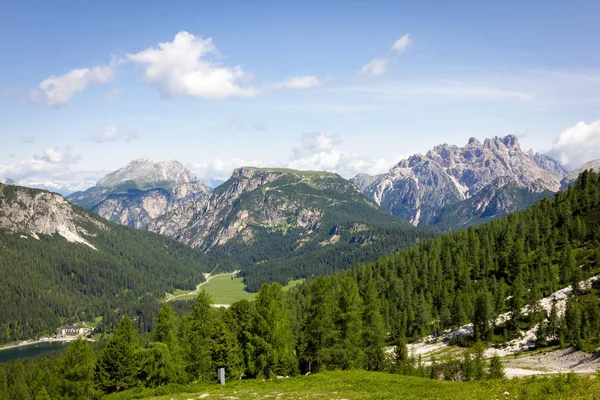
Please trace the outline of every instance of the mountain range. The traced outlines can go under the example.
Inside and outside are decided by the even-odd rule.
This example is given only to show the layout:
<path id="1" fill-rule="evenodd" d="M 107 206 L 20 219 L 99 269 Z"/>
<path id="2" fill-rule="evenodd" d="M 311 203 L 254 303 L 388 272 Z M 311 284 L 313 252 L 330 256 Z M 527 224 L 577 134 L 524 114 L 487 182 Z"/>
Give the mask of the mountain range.
<path id="1" fill-rule="evenodd" d="M 425 154 L 416 154 L 398 163 L 387 173 L 376 176 L 359 175 L 352 180 L 362 191 L 385 211 L 409 221 L 416 226 L 434 225 L 446 230 L 452 230 L 479 223 L 525 207 L 540 199 L 559 190 L 567 173 L 558 162 L 542 154 L 522 150 L 515 135 L 485 139 L 483 143 L 472 137 L 465 147 L 445 144 L 437 146 Z"/>

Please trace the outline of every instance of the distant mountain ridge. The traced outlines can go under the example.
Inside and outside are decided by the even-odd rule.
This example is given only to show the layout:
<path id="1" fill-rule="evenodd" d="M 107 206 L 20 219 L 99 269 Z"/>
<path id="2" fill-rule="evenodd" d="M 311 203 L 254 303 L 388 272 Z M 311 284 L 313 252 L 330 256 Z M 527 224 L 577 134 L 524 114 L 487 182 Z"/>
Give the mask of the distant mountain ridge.
<path id="1" fill-rule="evenodd" d="M 515 135 L 489 138 L 482 143 L 475 138 L 471 138 L 465 147 L 445 144 L 436 146 L 425 154 L 416 154 L 398 163 L 389 172 L 370 179 L 362 175 L 357 176 L 353 180 L 367 196 L 374 200 L 381 208 L 410 222 L 415 226 L 438 225 L 451 226 L 443 221 L 444 214 L 442 210 L 474 197 L 490 185 L 495 184 L 487 190 L 497 192 L 506 185 L 513 184 L 520 190 L 532 193 L 546 193 L 558 191 L 566 172 L 558 162 L 540 153 L 522 151 Z M 540 197 L 523 194 L 518 194 L 520 201 L 506 201 L 505 206 L 495 207 L 495 213 L 489 213 L 488 219 L 531 205 L 527 199 L 534 201 Z M 464 226 L 466 221 L 472 220 L 475 215 L 465 210 L 462 217 L 454 221 L 455 229 Z"/>
<path id="2" fill-rule="evenodd" d="M 110 221 L 137 228 L 145 228 L 150 222 L 181 205 L 199 198 L 207 197 L 212 191 L 206 184 L 197 178 L 178 161 L 166 161 L 154 162 L 147 158 L 139 158 L 100 179 L 96 185 L 82 192 L 77 192 L 68 196 L 69 200 L 81 206 L 92 210 Z"/>

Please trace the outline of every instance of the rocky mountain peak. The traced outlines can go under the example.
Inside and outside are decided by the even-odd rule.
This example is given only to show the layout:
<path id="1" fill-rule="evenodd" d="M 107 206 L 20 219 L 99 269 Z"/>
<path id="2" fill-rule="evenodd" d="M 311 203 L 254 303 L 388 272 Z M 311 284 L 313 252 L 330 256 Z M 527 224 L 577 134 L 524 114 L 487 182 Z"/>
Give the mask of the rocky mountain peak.
<path id="1" fill-rule="evenodd" d="M 6 177 L 4 178 L 0 178 L 0 183 L 2 183 L 8 185 L 15 185 L 18 183 L 14 180 Z"/>
<path id="2" fill-rule="evenodd" d="M 448 144 L 443 144 L 436 146 L 425 154 L 415 154 L 401 161 L 386 174 L 380 176 L 367 186 L 360 184 L 361 190 L 382 207 L 395 215 L 401 216 L 414 224 L 428 224 L 443 207 L 471 198 L 493 182 L 507 184 L 508 181 L 515 182 L 518 186 L 535 192 L 558 191 L 565 172 L 556 161 L 539 153 L 523 152 L 515 134 L 502 137 L 486 138 L 483 143 L 472 137 L 464 147 Z M 366 182 L 363 176 L 360 182 Z M 503 180 L 495 181 L 502 176 Z"/>
<path id="3" fill-rule="evenodd" d="M 97 186 L 104 187 L 114 187 L 128 181 L 133 181 L 141 187 L 155 185 L 159 183 L 173 186 L 186 183 L 198 182 L 198 178 L 179 162 L 174 160 L 155 162 L 147 157 L 143 157 L 132 161 L 125 166 L 107 175 L 98 181 Z"/>

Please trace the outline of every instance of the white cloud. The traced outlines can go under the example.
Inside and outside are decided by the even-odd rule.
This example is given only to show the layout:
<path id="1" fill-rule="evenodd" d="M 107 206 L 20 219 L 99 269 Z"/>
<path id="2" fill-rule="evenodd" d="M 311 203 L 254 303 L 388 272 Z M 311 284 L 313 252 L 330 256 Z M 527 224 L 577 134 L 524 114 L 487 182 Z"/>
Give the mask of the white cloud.
<path id="1" fill-rule="evenodd" d="M 145 77 L 160 93 L 164 98 L 191 97 L 213 99 L 222 99 L 230 97 L 251 97 L 256 95 L 257 90 L 251 87 L 240 85 L 247 76 L 240 66 L 229 67 L 221 66 L 208 57 L 219 52 L 214 45 L 211 38 L 204 39 L 184 31 L 177 33 L 173 41 L 160 43 L 157 48 L 149 48 L 138 53 L 126 55 L 128 60 L 145 66 Z"/>
<path id="2" fill-rule="evenodd" d="M 359 74 L 366 77 L 380 76 L 386 73 L 391 63 L 409 47 L 412 42 L 410 34 L 406 33 L 394 42 L 389 50 L 390 54 L 384 57 L 378 57 L 374 58 L 360 69 Z"/>
<path id="3" fill-rule="evenodd" d="M 281 82 L 276 83 L 271 86 L 275 89 L 290 89 L 299 90 L 312 88 L 320 86 L 322 84 L 316 76 L 297 76 L 299 77 L 294 77 Z"/>
<path id="4" fill-rule="evenodd" d="M 411 43 L 411 37 L 409 33 L 406 33 L 400 38 L 394 42 L 391 48 L 391 50 L 399 54 L 400 54 L 406 50 Z"/>
<path id="5" fill-rule="evenodd" d="M 269 167 L 273 167 L 282 166 L 282 163 L 275 161 L 251 160 L 237 157 L 228 160 L 224 160 L 220 158 L 215 158 L 209 161 L 200 163 L 191 163 L 189 167 L 199 178 L 207 181 L 215 179 L 218 180 L 228 180 L 233 170 L 242 166 Z"/>
<path id="6" fill-rule="evenodd" d="M 46 148 L 41 155 L 35 155 L 34 160 L 43 162 L 51 164 L 66 164 L 75 163 L 81 159 L 81 155 L 72 153 L 72 149 L 68 147 L 63 151 L 55 147 Z"/>
<path id="7" fill-rule="evenodd" d="M 82 68 L 74 69 L 64 75 L 56 76 L 51 76 L 40 83 L 38 89 L 31 91 L 30 96 L 31 101 L 49 108 L 57 108 L 68 104 L 72 97 L 79 93 L 84 91 L 88 86 L 95 84 L 100 84 L 108 82 L 113 76 L 118 63 L 114 61 L 107 65 L 90 68 Z"/>
<path id="8" fill-rule="evenodd" d="M 335 172 L 346 178 L 351 178 L 359 173 L 378 174 L 387 171 L 397 160 L 373 159 L 362 157 L 356 154 L 345 151 L 340 148 L 341 141 L 337 135 L 333 135 L 328 133 L 322 132 L 318 133 L 304 134 L 301 139 L 297 142 L 293 149 L 291 159 L 287 162 L 286 167 L 296 169 L 323 170 Z"/>
<path id="9" fill-rule="evenodd" d="M 365 76 L 377 76 L 382 75 L 386 73 L 390 62 L 390 59 L 375 58 L 361 68 L 360 73 Z"/>
<path id="10" fill-rule="evenodd" d="M 336 135 L 322 132 L 318 133 L 303 134 L 300 139 L 294 146 L 289 157 L 284 160 L 252 160 L 238 157 L 226 160 L 217 158 L 201 163 L 192 163 L 188 166 L 198 177 L 206 181 L 215 180 L 226 180 L 230 177 L 233 170 L 242 166 L 271 167 L 281 167 L 304 170 L 328 171 L 337 173 L 346 178 L 351 178 L 359 173 L 376 174 L 388 171 L 393 165 L 399 161 L 402 157 L 387 160 L 380 158 L 374 159 L 363 157 L 346 151 L 341 148 L 341 139 Z"/>
<path id="11" fill-rule="evenodd" d="M 118 130 L 116 126 L 109 126 L 103 131 L 97 134 L 90 136 L 91 140 L 97 143 L 104 143 L 113 142 L 121 140 L 128 142 L 130 142 L 138 138 L 137 132 L 131 132 L 125 133 Z"/>
<path id="12" fill-rule="evenodd" d="M 0 164 L 0 176 L 9 177 L 18 180 L 25 179 L 35 179 L 40 180 L 47 179 L 51 176 L 58 176 L 56 175 L 66 176 L 71 167 L 76 164 L 81 160 L 81 155 L 74 153 L 72 149 L 68 147 L 63 150 L 54 147 L 44 149 L 41 155 L 34 155 L 33 157 L 11 164 Z"/>
<path id="13" fill-rule="evenodd" d="M 560 161 L 562 165 L 569 169 L 573 169 L 578 167 L 586 162 L 600 158 L 600 120 L 587 124 L 583 121 L 577 122 L 574 126 L 567 129 L 561 133 L 554 143 L 552 149 L 547 153 Z"/>

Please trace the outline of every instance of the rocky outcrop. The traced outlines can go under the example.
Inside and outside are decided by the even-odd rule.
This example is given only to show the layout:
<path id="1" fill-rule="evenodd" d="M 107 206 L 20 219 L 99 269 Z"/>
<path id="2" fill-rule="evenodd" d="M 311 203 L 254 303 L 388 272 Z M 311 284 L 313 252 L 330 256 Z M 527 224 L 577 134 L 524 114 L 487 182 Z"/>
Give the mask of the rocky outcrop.
<path id="1" fill-rule="evenodd" d="M 84 238 L 89 235 L 83 225 L 91 223 L 100 228 L 107 228 L 102 222 L 81 210 L 75 209 L 72 204 L 60 195 L 42 190 L 30 189 L 17 186 L 8 186 L 0 183 L 0 229 L 15 233 L 21 233 L 24 239 L 30 237 L 37 240 L 39 234 L 57 234 L 72 242 L 81 243 L 96 249 Z"/>
<path id="2" fill-rule="evenodd" d="M 176 161 L 163 161 L 155 163 L 145 157 L 131 162 L 126 166 L 106 176 L 98 181 L 97 185 L 83 192 L 78 192 L 71 195 L 67 198 L 80 206 L 90 209 L 110 221 L 137 228 L 146 228 L 150 222 L 181 206 L 191 203 L 199 199 L 207 198 L 210 193 L 210 189 L 181 164 Z"/>
<path id="3" fill-rule="evenodd" d="M 469 199 L 476 195 L 500 178 L 535 193 L 550 191 L 558 191 L 565 172 L 556 161 L 539 153 L 523 152 L 515 135 L 487 139 L 482 143 L 475 138 L 471 138 L 465 147 L 445 144 L 437 146 L 425 154 L 416 154 L 405 160 L 401 161 L 386 174 L 379 176 L 370 184 L 366 186 L 360 184 L 359 179 L 355 178 L 353 182 L 362 187 L 363 192 L 385 210 L 409 221 L 415 226 L 433 224 L 442 209 Z M 360 177 L 360 182 L 366 182 L 365 177 Z M 523 204 L 516 208 L 521 208 L 530 204 Z"/>

